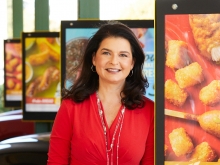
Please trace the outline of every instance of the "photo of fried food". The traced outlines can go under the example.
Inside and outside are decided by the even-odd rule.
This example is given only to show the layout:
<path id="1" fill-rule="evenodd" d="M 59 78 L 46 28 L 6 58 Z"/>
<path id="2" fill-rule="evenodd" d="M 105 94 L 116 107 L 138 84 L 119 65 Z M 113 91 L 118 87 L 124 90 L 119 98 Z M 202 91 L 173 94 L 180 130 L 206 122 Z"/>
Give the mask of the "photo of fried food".
<path id="1" fill-rule="evenodd" d="M 189 20 L 190 26 L 192 30 L 193 36 L 196 44 L 201 54 L 202 55 L 208 59 L 215 62 L 219 63 L 220 61 L 220 14 L 190 14 L 189 16 Z"/>
<path id="2" fill-rule="evenodd" d="M 33 54 L 29 55 L 28 59 L 29 63 L 33 66 L 36 66 L 45 64 L 49 60 L 55 61 L 60 61 L 60 51 L 59 46 L 57 46 L 53 45 L 53 42 L 55 42 L 55 38 L 37 38 L 35 42 L 36 42 L 37 46 L 37 47 L 39 50 L 38 52 Z M 32 38 L 27 38 L 26 41 L 27 42 Z"/>
<path id="3" fill-rule="evenodd" d="M 167 81 L 166 79 L 165 86 L 165 99 L 166 99 L 171 103 L 177 106 L 181 107 L 185 102 L 188 96 L 187 92 L 183 89 L 180 88 L 177 83 L 170 79 L 168 79 Z"/>
<path id="4" fill-rule="evenodd" d="M 22 66 L 21 49 L 21 45 L 18 43 L 7 43 L 6 48 L 6 54 L 5 58 L 6 62 L 5 66 L 6 74 L 6 87 L 7 93 L 12 93 L 13 90 L 13 93 L 21 93 L 22 85 Z"/>
<path id="5" fill-rule="evenodd" d="M 195 147 L 195 148 L 190 156 L 189 161 L 196 162 L 194 161 L 208 162 L 212 162 L 217 156 L 215 152 L 210 146 L 207 142 L 203 142 L 201 143 Z"/>
<path id="6" fill-rule="evenodd" d="M 166 164 L 173 164 L 183 162 L 183 164 L 201 164 L 218 164 L 218 160 L 220 157 L 220 80 L 220 32 L 220 14 L 174 14 L 174 15 L 165 15 L 165 25 L 164 54 L 165 60 L 164 89 L 166 92 L 165 87 L 166 81 L 171 80 L 177 84 L 179 88 L 187 92 L 188 96 L 186 100 L 182 106 L 175 106 L 171 101 L 166 98 L 166 93 L 164 93 L 164 101 L 165 127 L 164 129 L 165 139 L 164 143 L 168 145 L 169 149 L 169 153 L 164 157 Z M 170 133 L 177 128 L 184 128 L 195 148 L 185 154 L 176 154 L 174 147 L 170 139 Z M 169 43 L 171 40 L 170 44 L 175 41 L 182 41 L 183 43 L 180 42 L 173 44 L 173 51 L 170 55 L 170 59 L 180 57 L 181 49 L 188 48 L 187 52 L 190 59 L 191 60 L 189 64 L 180 68 L 176 68 L 180 65 L 178 60 L 174 60 L 177 66 L 173 65 L 167 65 L 167 57 L 169 51 L 172 47 Z M 183 142 L 178 144 L 182 147 L 178 147 L 180 152 L 188 145 Z M 183 135 L 176 134 L 176 142 Z M 175 136 L 173 136 L 173 140 L 175 141 Z M 175 92 L 176 88 L 172 87 Z M 177 53 L 179 56 L 176 57 Z"/>
<path id="7" fill-rule="evenodd" d="M 169 139 L 172 149 L 177 157 L 182 156 L 183 156 L 192 152 L 194 148 L 194 146 L 190 137 L 184 128 L 180 127 L 178 128 L 177 128 L 173 130 L 172 131 L 169 135 Z"/>
<path id="8" fill-rule="evenodd" d="M 198 115 L 198 120 L 201 127 L 207 132 L 219 138 L 220 138 L 220 110 L 212 110 L 208 111 L 199 116 Z"/>
<path id="9" fill-rule="evenodd" d="M 191 62 L 191 61 L 188 55 L 188 47 L 186 42 L 178 40 L 169 40 L 168 42 L 166 60 L 166 66 L 170 67 L 172 69 L 179 69 L 184 67 L 190 64 Z"/>
<path id="10" fill-rule="evenodd" d="M 213 106 L 220 102 L 220 80 L 214 80 L 212 81 L 206 86 L 205 86 L 200 90 L 199 94 L 199 98 L 203 104 L 209 106 Z"/>
<path id="11" fill-rule="evenodd" d="M 175 78 L 177 81 L 180 88 L 185 88 L 193 86 L 200 83 L 204 80 L 203 70 L 201 66 L 200 66 L 198 62 L 194 62 L 189 65 L 176 71 L 175 74 Z"/>
<path id="12" fill-rule="evenodd" d="M 50 66 L 50 67 L 46 69 L 43 75 L 38 77 L 30 83 L 26 90 L 26 96 L 31 97 L 33 97 L 37 95 L 38 93 L 46 90 L 50 87 L 51 83 L 55 82 L 60 80 L 60 70 L 57 68 L 53 66 Z"/>

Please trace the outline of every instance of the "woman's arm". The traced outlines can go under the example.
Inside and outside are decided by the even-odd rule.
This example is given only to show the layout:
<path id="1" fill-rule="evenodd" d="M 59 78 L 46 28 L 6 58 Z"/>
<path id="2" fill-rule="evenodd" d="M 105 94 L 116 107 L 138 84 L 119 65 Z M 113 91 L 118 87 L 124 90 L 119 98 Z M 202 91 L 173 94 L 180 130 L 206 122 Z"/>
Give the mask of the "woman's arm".
<path id="1" fill-rule="evenodd" d="M 148 136 L 146 143 L 145 152 L 140 164 L 141 165 L 154 165 L 154 106 L 150 105 L 150 109 L 151 113 L 149 113 L 150 115 L 149 119 L 150 119 L 149 133 Z"/>
<path id="2" fill-rule="evenodd" d="M 48 161 L 47 165 L 69 165 L 71 149 L 72 126 L 71 116 L 71 109 L 73 112 L 73 109 L 69 107 L 71 107 L 69 99 L 68 101 L 62 101 L 62 102 L 58 112 L 57 113 L 52 130 L 50 139 L 50 143 L 48 155 Z"/>

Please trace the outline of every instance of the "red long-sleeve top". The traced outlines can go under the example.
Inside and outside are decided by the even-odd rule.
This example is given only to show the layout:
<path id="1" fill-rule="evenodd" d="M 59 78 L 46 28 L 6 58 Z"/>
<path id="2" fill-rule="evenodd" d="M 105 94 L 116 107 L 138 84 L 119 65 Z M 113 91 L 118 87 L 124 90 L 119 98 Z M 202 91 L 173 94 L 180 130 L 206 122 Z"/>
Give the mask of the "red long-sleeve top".
<path id="1" fill-rule="evenodd" d="M 95 93 L 81 103 L 76 103 L 69 99 L 63 100 L 55 119 L 50 138 L 50 145 L 48 155 L 48 165 L 106 165 L 107 163 L 106 149 L 105 138 L 103 129 L 98 112 L 97 102 Z M 154 103 L 150 100 L 146 98 L 146 102 L 145 107 L 139 109 L 131 110 L 126 109 L 125 112 L 123 124 L 120 136 L 120 140 L 118 154 L 118 165 L 154 165 Z M 108 144 L 110 144 L 118 119 L 119 115 L 118 113 L 110 128 L 107 128 Z M 113 150 L 113 155 L 114 165 L 117 161 L 116 154 L 117 146 L 115 143 Z M 117 133 L 115 137 L 119 137 Z"/>

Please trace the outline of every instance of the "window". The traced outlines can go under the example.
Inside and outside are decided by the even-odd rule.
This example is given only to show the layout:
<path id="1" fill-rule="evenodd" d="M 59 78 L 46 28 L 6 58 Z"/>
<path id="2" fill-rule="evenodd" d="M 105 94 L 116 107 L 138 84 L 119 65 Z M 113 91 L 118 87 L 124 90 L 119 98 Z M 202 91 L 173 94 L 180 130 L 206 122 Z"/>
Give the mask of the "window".
<path id="1" fill-rule="evenodd" d="M 100 0 L 100 19 L 103 20 L 108 20 L 115 19 L 119 20 L 126 19 L 131 19 L 135 20 L 136 19 L 140 20 L 140 19 L 144 20 L 149 19 L 153 20 L 154 18 L 154 0 Z"/>
<path id="2" fill-rule="evenodd" d="M 49 0 L 49 30 L 51 31 L 55 31 L 59 32 L 60 30 L 60 24 L 61 20 L 77 20 L 77 0 Z"/>
<path id="3" fill-rule="evenodd" d="M 35 31 L 35 0 L 23 0 L 23 31 L 26 32 L 31 32 Z"/>
<path id="4" fill-rule="evenodd" d="M 11 0 L 5 1 L 7 0 L 3 0 L 2 2 L 1 0 L 0 11 L 0 23 L 1 21 L 0 27 L 1 31 L 0 29 L 0 84 L 1 86 L 4 82 L 3 74 L 4 62 L 3 57 L 4 59 L 3 52 L 3 40 L 7 39 L 9 36 L 12 37 L 12 10 L 11 6 L 12 6 Z M 9 27 L 11 28 L 6 28 Z"/>

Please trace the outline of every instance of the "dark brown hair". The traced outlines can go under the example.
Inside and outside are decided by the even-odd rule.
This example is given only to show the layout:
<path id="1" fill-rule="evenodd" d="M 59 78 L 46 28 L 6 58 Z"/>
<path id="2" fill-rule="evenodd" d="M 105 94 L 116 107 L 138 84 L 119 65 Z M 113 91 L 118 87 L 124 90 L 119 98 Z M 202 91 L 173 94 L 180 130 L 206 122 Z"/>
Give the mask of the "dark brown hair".
<path id="1" fill-rule="evenodd" d="M 123 104 L 129 109 L 134 109 L 138 107 L 143 107 L 145 102 L 143 96 L 146 92 L 145 90 L 149 85 L 147 79 L 143 74 L 143 67 L 145 59 L 145 55 L 142 49 L 138 40 L 130 28 L 124 24 L 117 21 L 109 21 L 108 23 L 102 24 L 98 31 L 91 37 L 86 48 L 82 61 L 81 67 L 82 67 L 81 73 L 79 77 L 70 88 L 66 89 L 64 88 L 62 92 L 62 99 L 67 99 L 65 98 L 71 99 L 76 102 L 81 102 L 85 100 L 90 95 L 98 90 L 99 84 L 99 78 L 97 73 L 91 70 L 92 62 L 92 58 L 95 51 L 96 53 L 101 43 L 105 38 L 112 37 L 120 37 L 128 40 L 131 46 L 133 59 L 134 60 L 133 75 L 126 78 L 125 85 L 121 92 L 121 96 L 124 95 L 121 99 L 122 104 Z"/>

